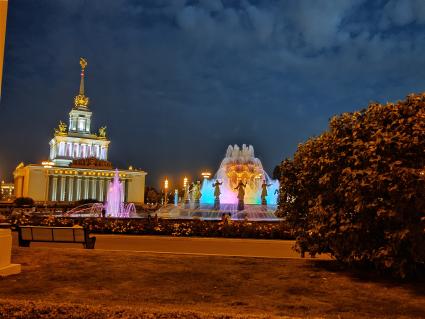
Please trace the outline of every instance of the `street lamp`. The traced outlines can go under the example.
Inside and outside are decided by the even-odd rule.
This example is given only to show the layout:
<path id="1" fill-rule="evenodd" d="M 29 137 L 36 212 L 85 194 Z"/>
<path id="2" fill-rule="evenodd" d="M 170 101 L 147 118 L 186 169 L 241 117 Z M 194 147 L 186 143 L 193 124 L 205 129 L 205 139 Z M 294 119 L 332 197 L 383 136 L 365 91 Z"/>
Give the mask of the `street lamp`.
<path id="1" fill-rule="evenodd" d="M 164 182 L 164 188 L 165 202 L 164 200 L 165 205 L 167 205 L 167 201 L 168 201 L 167 195 L 169 184 L 168 178 L 166 178 Z"/>
<path id="2" fill-rule="evenodd" d="M 188 178 L 185 176 L 183 180 L 183 187 L 186 188 L 188 182 Z"/>
<path id="3" fill-rule="evenodd" d="M 204 179 L 209 179 L 211 175 L 211 173 L 207 171 L 203 172 L 201 174 Z"/>

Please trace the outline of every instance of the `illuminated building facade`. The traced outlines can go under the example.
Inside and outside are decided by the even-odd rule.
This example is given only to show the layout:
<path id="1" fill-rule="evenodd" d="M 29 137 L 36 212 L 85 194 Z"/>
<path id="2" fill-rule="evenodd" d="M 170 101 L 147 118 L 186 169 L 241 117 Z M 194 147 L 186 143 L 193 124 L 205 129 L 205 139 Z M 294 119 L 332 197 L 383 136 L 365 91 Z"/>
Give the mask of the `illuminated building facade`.
<path id="1" fill-rule="evenodd" d="M 85 96 L 84 83 L 87 63 L 85 59 L 80 59 L 81 74 L 79 94 L 74 98 L 74 105 L 69 114 L 69 125 L 60 122 L 50 143 L 50 151 L 49 160 L 40 164 L 25 165 L 22 163 L 17 166 L 14 172 L 15 188 L 15 197 L 30 197 L 39 202 L 70 202 L 85 199 L 95 199 L 101 201 L 105 201 L 108 186 L 114 175 L 115 171 L 112 167 L 112 163 L 108 161 L 108 149 L 110 142 L 106 136 L 106 127 L 101 127 L 96 134 L 91 131 L 91 125 L 92 113 L 89 109 L 89 98 Z M 119 176 L 123 183 L 124 201 L 139 204 L 144 203 L 144 192 L 146 171 L 132 169 L 126 170 L 119 170 Z"/>
<path id="2" fill-rule="evenodd" d="M 1 181 L 0 190 L 0 200 L 5 201 L 12 201 L 14 198 L 14 184 L 12 183 L 8 183 L 4 181 Z"/>

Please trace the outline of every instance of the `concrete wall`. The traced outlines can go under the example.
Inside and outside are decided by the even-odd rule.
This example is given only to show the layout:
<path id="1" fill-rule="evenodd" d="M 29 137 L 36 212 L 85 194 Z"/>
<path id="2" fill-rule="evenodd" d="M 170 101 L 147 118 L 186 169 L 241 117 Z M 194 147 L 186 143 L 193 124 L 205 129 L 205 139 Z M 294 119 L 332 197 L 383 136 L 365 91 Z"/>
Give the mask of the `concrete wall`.
<path id="1" fill-rule="evenodd" d="M 145 179 L 146 174 L 145 173 L 141 173 L 139 174 L 132 174 L 132 180 L 128 182 L 128 196 L 127 201 L 132 203 L 139 204 L 143 204 L 144 202 Z"/>
<path id="2" fill-rule="evenodd" d="M 14 173 L 15 193 L 15 197 L 29 197 L 36 201 L 42 202 L 46 200 L 47 185 L 48 181 L 46 174 L 46 170 L 40 166 L 36 166 L 28 165 L 28 166 L 17 168 Z"/>
<path id="3" fill-rule="evenodd" d="M 47 199 L 46 195 L 48 182 L 46 171 L 43 167 L 35 166 L 28 166 L 28 174 L 29 178 L 26 179 L 26 183 L 27 197 L 31 197 L 35 201 L 41 202 Z"/>

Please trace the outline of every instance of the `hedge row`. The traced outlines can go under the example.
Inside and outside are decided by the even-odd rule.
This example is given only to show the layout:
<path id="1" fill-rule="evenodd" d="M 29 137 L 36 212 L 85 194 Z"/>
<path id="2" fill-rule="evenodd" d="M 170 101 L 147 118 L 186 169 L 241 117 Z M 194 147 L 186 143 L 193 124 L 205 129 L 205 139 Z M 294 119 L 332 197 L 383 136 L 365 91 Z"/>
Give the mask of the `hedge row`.
<path id="1" fill-rule="evenodd" d="M 13 225 L 23 225 L 69 226 L 79 225 L 89 229 L 93 233 L 135 234 L 140 235 L 162 235 L 188 237 L 189 236 L 212 237 L 249 238 L 272 239 L 294 239 L 292 232 L 285 223 L 279 222 L 232 221 L 208 221 L 196 219 L 190 220 L 148 219 L 139 218 L 135 219 L 101 218 L 79 218 L 29 215 L 22 215 L 10 217 L 9 222 Z"/>

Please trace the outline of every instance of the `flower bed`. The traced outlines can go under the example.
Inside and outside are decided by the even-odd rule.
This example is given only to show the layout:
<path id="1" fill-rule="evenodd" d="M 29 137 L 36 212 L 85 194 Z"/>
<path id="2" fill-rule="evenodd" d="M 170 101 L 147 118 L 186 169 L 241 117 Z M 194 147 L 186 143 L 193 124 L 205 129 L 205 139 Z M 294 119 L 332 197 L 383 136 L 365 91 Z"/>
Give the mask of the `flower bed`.
<path id="1" fill-rule="evenodd" d="M 208 221 L 196 219 L 190 220 L 157 219 L 107 218 L 85 218 L 26 215 L 22 215 L 11 216 L 8 221 L 13 225 L 67 226 L 79 225 L 87 228 L 94 233 L 107 233 L 126 234 L 149 235 L 187 236 L 215 237 L 250 238 L 275 239 L 293 239 L 292 231 L 282 222 L 239 221 Z"/>

